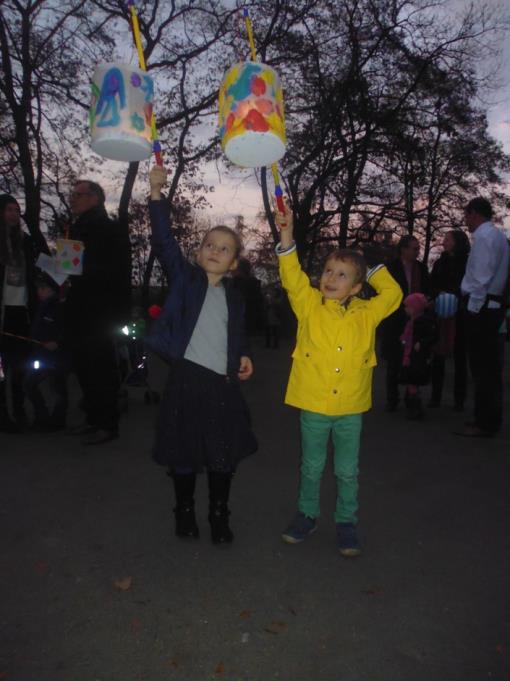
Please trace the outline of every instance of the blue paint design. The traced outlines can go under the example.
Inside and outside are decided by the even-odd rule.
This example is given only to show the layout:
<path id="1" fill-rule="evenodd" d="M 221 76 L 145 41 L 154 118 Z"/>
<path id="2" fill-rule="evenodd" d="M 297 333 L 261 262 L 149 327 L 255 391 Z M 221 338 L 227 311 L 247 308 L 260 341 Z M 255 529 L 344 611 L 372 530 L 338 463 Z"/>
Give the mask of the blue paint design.
<path id="1" fill-rule="evenodd" d="M 153 101 L 154 95 L 154 87 L 152 78 L 148 76 L 144 75 L 143 78 L 143 84 L 140 89 L 145 93 L 145 102 L 149 103 Z"/>
<path id="2" fill-rule="evenodd" d="M 143 131 L 145 127 L 145 122 L 143 118 L 136 113 L 133 113 L 131 117 L 131 124 L 134 129 L 138 131 Z"/>
<path id="3" fill-rule="evenodd" d="M 132 73 L 131 78 L 130 80 L 132 85 L 137 88 L 141 86 L 142 81 L 138 73 Z"/>
<path id="4" fill-rule="evenodd" d="M 104 76 L 98 103 L 96 107 L 96 117 L 100 117 L 97 123 L 97 127 L 102 127 L 117 126 L 120 122 L 119 108 L 121 110 L 125 108 L 126 104 L 125 87 L 122 72 L 115 67 L 108 70 Z"/>
<path id="5" fill-rule="evenodd" d="M 251 63 L 245 66 L 240 78 L 231 86 L 230 86 L 226 92 L 227 96 L 233 96 L 234 100 L 238 101 L 243 100 L 251 94 L 251 85 L 252 77 L 261 72 L 261 66 Z"/>

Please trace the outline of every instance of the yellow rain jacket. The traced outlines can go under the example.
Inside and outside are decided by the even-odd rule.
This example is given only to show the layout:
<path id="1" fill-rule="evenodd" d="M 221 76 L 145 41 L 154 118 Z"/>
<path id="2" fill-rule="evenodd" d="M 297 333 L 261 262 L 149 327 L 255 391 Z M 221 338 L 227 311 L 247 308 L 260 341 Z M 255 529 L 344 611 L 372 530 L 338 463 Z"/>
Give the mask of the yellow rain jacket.
<path id="1" fill-rule="evenodd" d="M 372 402 L 372 378 L 373 368 L 377 363 L 375 352 L 375 333 L 377 325 L 398 307 L 402 299 L 401 288 L 382 264 L 368 272 L 368 280 L 377 293 L 372 299 L 364 300 L 353 297 L 346 308 L 337 300 L 324 300 L 320 291 L 312 287 L 308 277 L 302 270 L 295 250 L 279 254 L 280 277 L 298 321 L 297 341 L 285 399 L 286 404 L 306 410 L 332 416 L 361 413 L 370 409 Z"/>

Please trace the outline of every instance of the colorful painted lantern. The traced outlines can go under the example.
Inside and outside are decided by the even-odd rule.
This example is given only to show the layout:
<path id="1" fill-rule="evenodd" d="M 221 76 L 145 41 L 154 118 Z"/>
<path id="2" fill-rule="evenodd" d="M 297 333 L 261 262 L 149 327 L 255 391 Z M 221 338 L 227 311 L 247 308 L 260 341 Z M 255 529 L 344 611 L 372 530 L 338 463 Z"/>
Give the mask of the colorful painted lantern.
<path id="1" fill-rule="evenodd" d="M 81 275 L 83 271 L 84 243 L 80 241 L 69 239 L 57 239 L 56 244 L 56 270 L 57 274 L 66 275 Z"/>
<path id="2" fill-rule="evenodd" d="M 284 155 L 286 142 L 283 96 L 279 78 L 275 71 L 267 65 L 252 61 L 235 64 L 226 74 L 222 83 L 219 95 L 219 125 L 222 148 L 227 158 L 235 164 L 244 167 L 259 167 L 271 165 L 279 160 Z"/>
<path id="3" fill-rule="evenodd" d="M 92 97 L 89 115 L 91 135 L 91 148 L 98 154 L 109 159 L 127 162 L 141 161 L 150 157 L 152 150 L 151 120 L 154 94 L 153 79 L 144 71 L 128 65 L 110 63 L 100 65 L 96 68 L 92 81 Z"/>
<path id="4" fill-rule="evenodd" d="M 437 296 L 435 303 L 435 309 L 437 317 L 441 319 L 446 319 L 454 317 L 456 315 L 458 308 L 458 299 L 456 295 L 451 293 L 443 292 Z"/>

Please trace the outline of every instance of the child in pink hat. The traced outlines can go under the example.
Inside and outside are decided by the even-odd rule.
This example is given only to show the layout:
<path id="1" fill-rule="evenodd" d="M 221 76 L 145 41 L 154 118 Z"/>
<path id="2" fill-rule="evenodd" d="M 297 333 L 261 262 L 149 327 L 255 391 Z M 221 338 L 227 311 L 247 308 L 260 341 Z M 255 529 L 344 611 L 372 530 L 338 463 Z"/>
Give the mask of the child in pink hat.
<path id="1" fill-rule="evenodd" d="M 423 417 L 423 410 L 418 386 L 429 384 L 432 354 L 432 348 L 437 339 L 437 328 L 434 317 L 428 310 L 429 302 L 425 295 L 421 293 L 414 293 L 407 296 L 403 301 L 408 320 L 403 333 L 400 338 L 403 345 L 403 352 L 402 365 L 399 382 L 407 386 L 405 398 L 408 419 L 419 419 Z"/>

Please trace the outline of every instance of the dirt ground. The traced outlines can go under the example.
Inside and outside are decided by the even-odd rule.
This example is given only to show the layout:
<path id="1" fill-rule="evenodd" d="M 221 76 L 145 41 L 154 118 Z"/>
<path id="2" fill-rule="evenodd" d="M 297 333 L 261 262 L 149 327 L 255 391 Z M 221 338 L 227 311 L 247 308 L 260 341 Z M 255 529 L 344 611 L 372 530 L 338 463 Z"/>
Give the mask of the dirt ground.
<path id="1" fill-rule="evenodd" d="M 289 364 L 290 342 L 278 350 L 267 350 L 257 341 L 256 373 L 246 390 L 260 444 L 259 453 L 243 463 L 233 483 L 232 508 L 233 547 L 222 549 L 210 545 L 205 480 L 199 480 L 197 500 L 201 539 L 188 542 L 174 538 L 170 479 L 149 458 L 156 407 L 144 404 L 142 389 L 130 389 L 129 409 L 121 423 L 121 439 L 98 448 L 85 448 L 66 434 L 0 436 L 1 497 L 0 612 L 0 681 L 425 681 L 508 681 L 510 677 L 510 416 L 507 408 L 503 433 L 492 440 L 464 440 L 452 433 L 468 415 L 452 412 L 448 390 L 444 407 L 428 411 L 424 422 L 407 422 L 402 411 L 384 413 L 383 369 L 376 370 L 374 408 L 364 421 L 360 484 L 362 557 L 348 561 L 337 554 L 333 516 L 335 487 L 330 467 L 325 474 L 319 532 L 299 546 L 284 545 L 279 536 L 295 509 L 298 478 L 299 438 L 297 413 L 282 404 Z M 155 388 L 161 389 L 165 368 L 153 361 L 150 374 Z M 505 388 L 510 402 L 508 361 Z"/>

